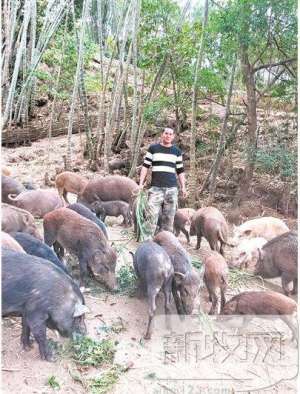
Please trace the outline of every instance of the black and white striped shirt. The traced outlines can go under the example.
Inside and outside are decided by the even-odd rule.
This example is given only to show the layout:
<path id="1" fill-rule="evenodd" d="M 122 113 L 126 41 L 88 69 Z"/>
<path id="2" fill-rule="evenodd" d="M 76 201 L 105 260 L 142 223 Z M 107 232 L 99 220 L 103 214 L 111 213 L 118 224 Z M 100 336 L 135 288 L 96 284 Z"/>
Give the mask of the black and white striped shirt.
<path id="1" fill-rule="evenodd" d="M 152 179 L 151 186 L 162 187 L 177 187 L 176 173 L 179 174 L 184 172 L 181 150 L 174 145 L 170 147 L 166 147 L 158 143 L 150 145 L 145 157 L 143 165 L 144 167 L 149 168 L 152 166 Z"/>

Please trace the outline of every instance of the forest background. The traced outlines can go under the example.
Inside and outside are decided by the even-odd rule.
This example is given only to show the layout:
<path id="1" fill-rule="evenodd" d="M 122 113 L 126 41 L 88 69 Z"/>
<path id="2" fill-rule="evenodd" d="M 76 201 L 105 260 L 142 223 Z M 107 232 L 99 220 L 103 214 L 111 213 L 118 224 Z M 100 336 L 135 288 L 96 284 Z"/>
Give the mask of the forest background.
<path id="1" fill-rule="evenodd" d="M 65 169 L 76 170 L 72 135 L 79 132 L 85 135 L 82 151 L 84 168 L 102 173 L 119 173 L 136 178 L 148 144 L 157 139 L 164 126 L 173 127 L 177 133 L 177 144 L 183 149 L 188 182 L 189 200 L 181 205 L 199 206 L 228 200 L 239 217 L 249 205 L 260 203 L 286 215 L 297 216 L 297 6 L 294 0 L 280 2 L 273 0 L 194 1 L 156 0 L 10 0 L 4 0 L 2 11 L 2 145 L 10 147 L 29 143 L 41 137 L 49 138 L 48 164 L 56 148 L 51 139 L 61 133 L 68 136 L 63 162 Z"/>

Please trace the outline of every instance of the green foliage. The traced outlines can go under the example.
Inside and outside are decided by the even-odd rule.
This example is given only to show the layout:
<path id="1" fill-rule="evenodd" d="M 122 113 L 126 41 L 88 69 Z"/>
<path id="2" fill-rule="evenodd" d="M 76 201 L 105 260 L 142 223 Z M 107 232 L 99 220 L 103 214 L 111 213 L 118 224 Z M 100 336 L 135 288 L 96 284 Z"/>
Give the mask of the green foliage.
<path id="1" fill-rule="evenodd" d="M 131 295 L 135 293 L 136 287 L 137 278 L 134 270 L 132 266 L 125 265 L 121 267 L 117 273 L 118 291 L 124 294 L 127 294 Z"/>
<path id="2" fill-rule="evenodd" d="M 87 74 L 85 78 L 85 84 L 86 92 L 89 93 L 99 93 L 100 90 L 101 92 L 101 80 L 100 75 Z"/>
<path id="3" fill-rule="evenodd" d="M 60 389 L 60 385 L 56 379 L 56 378 L 53 374 L 52 376 L 48 378 L 47 383 L 51 388 L 55 390 L 59 390 Z"/>
<path id="4" fill-rule="evenodd" d="M 271 174 L 279 174 L 283 178 L 297 177 L 297 152 L 292 150 L 288 150 L 285 146 L 279 145 L 275 147 L 270 149 L 261 149 L 257 151 L 256 156 L 256 166 L 257 170 L 263 172 Z"/>
<path id="5" fill-rule="evenodd" d="M 72 90 L 73 86 L 77 63 L 77 44 L 74 32 L 63 34 L 63 27 L 53 38 L 48 48 L 44 53 L 42 61 L 48 65 L 53 72 L 52 80 L 53 84 L 46 83 L 46 89 L 53 97 L 56 92 L 59 98 L 67 98 Z M 84 64 L 88 66 L 97 49 L 95 44 L 94 44 L 87 35 L 85 41 Z M 55 83 L 54 83 L 60 62 L 62 62 L 59 85 L 55 93 Z M 96 89 L 96 81 L 89 80 L 91 90 Z M 64 53 L 62 53 L 62 49 L 65 45 Z"/>
<path id="6" fill-rule="evenodd" d="M 75 340 L 71 341 L 67 350 L 73 360 L 78 364 L 86 366 L 100 366 L 104 364 L 112 363 L 115 352 L 115 348 L 114 343 L 110 340 L 103 339 L 103 340 L 99 342 L 92 339 L 88 337 L 78 336 Z"/>
<path id="7" fill-rule="evenodd" d="M 147 105 L 145 106 L 144 117 L 146 122 L 151 123 L 155 123 L 156 121 L 164 116 L 170 108 L 172 104 L 172 99 L 168 97 L 164 96 L 161 96 Z"/>
<path id="8" fill-rule="evenodd" d="M 123 372 L 120 367 L 115 366 L 110 369 L 110 370 L 102 372 L 100 377 L 98 378 L 90 379 L 88 384 L 91 394 L 104 394 L 109 392 L 113 386 L 118 380 L 121 373 Z"/>

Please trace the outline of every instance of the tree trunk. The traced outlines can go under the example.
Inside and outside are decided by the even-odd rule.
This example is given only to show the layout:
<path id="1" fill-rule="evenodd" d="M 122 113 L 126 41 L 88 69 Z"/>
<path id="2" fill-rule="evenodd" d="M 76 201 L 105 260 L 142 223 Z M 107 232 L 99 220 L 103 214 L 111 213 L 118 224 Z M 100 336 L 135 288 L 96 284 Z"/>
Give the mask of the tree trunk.
<path id="1" fill-rule="evenodd" d="M 240 203 L 243 200 L 247 197 L 253 176 L 256 154 L 257 132 L 257 118 L 256 105 L 257 107 L 256 96 L 254 72 L 253 68 L 249 61 L 247 49 L 244 45 L 241 45 L 241 52 L 240 56 L 242 73 L 243 79 L 246 86 L 247 98 L 247 104 L 246 108 L 247 112 L 248 128 L 248 139 L 247 143 L 246 154 L 247 160 L 245 166 L 245 173 L 244 180 L 237 194 L 233 206 L 237 207 Z"/>
<path id="2" fill-rule="evenodd" d="M 209 195 L 208 206 L 213 202 L 216 186 L 216 180 L 217 174 L 219 170 L 221 159 L 223 155 L 225 148 L 227 129 L 228 118 L 229 118 L 231 100 L 235 75 L 235 72 L 237 60 L 237 56 L 235 56 L 234 65 L 233 63 L 232 69 L 230 83 L 228 91 L 225 116 L 223 122 L 217 153 L 214 161 L 212 167 L 211 178 L 209 190 Z"/>
<path id="3" fill-rule="evenodd" d="M 189 198 L 190 206 L 194 208 L 196 201 L 196 187 L 197 183 L 196 162 L 196 145 L 195 147 L 196 139 L 196 124 L 197 106 L 198 80 L 199 70 L 201 69 L 203 57 L 204 47 L 204 40 L 208 15 L 208 0 L 205 0 L 204 13 L 202 28 L 202 33 L 201 40 L 198 52 L 195 71 L 193 88 L 192 107 L 191 135 L 190 148 L 190 164 L 189 187 Z"/>

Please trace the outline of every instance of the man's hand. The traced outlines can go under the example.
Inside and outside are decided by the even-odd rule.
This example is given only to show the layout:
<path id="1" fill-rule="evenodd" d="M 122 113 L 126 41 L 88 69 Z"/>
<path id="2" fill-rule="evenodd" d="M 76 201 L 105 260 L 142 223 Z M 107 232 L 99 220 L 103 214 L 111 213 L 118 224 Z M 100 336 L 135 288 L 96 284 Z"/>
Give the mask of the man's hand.
<path id="1" fill-rule="evenodd" d="M 188 197 L 188 193 L 186 189 L 187 188 L 182 188 L 181 191 L 183 199 L 186 199 Z"/>

